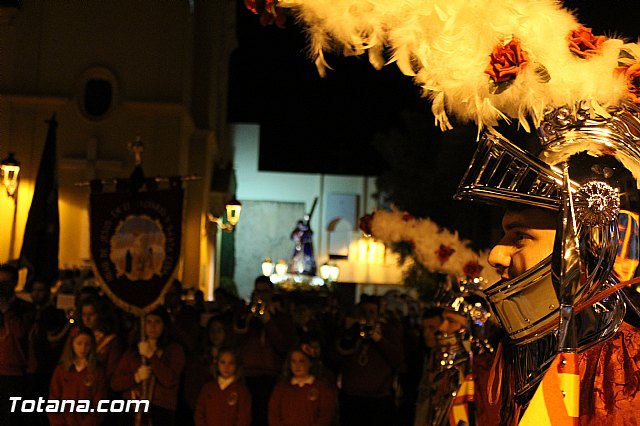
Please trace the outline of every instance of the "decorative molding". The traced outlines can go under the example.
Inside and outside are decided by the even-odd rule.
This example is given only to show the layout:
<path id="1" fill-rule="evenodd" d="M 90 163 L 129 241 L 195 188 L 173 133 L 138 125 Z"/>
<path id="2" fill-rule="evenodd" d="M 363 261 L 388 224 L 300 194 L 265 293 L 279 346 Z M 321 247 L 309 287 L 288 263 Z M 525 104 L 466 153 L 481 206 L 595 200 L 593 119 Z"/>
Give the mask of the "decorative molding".
<path id="1" fill-rule="evenodd" d="M 62 106 L 70 102 L 71 98 L 47 95 L 27 94 L 2 94 L 0 97 L 0 102 L 7 102 L 19 105 L 24 105 L 35 106 L 39 105 L 48 106 Z"/>

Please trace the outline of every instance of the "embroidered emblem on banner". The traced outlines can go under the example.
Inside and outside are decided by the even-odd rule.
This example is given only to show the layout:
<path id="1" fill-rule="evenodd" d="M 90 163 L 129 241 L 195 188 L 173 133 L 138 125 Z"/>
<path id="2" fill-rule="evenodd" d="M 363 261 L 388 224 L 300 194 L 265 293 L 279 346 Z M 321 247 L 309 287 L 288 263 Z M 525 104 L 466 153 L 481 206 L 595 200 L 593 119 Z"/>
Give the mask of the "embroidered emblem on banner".
<path id="1" fill-rule="evenodd" d="M 118 306 L 130 312 L 141 314 L 157 306 L 166 287 L 170 284 L 180 256 L 182 220 L 183 189 L 177 184 L 167 189 L 159 189 L 134 193 L 123 191 L 105 193 L 98 191 L 92 192 L 90 200 L 91 238 L 91 253 L 97 280 Z"/>

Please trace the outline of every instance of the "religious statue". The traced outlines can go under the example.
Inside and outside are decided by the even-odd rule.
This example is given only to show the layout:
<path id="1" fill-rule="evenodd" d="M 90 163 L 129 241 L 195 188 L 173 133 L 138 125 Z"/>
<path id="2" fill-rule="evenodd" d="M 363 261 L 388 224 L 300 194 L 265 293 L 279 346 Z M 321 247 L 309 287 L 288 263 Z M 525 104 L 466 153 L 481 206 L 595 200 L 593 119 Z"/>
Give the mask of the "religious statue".
<path id="1" fill-rule="evenodd" d="M 294 249 L 289 266 L 289 273 L 294 274 L 315 275 L 317 270 L 313 248 L 313 233 L 310 224 L 310 220 L 317 202 L 316 196 L 310 213 L 304 215 L 303 220 L 299 220 L 291 234 L 291 238 L 294 242 Z"/>

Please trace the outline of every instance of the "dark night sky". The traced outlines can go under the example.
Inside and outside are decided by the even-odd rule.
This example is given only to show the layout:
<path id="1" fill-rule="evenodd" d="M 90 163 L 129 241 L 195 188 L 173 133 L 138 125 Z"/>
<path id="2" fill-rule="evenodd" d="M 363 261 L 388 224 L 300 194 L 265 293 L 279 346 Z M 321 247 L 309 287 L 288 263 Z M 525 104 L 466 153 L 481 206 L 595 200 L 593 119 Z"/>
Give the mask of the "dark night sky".
<path id="1" fill-rule="evenodd" d="M 419 91 L 410 78 L 402 75 L 394 65 L 379 71 L 373 70 L 366 57 L 327 57 L 333 69 L 324 79 L 319 77 L 314 64 L 305 54 L 306 42 L 300 30 L 290 20 L 284 30 L 273 26 L 264 27 L 259 24 L 258 17 L 246 10 L 238 0 L 238 47 L 232 54 L 229 101 L 229 121 L 261 123 L 260 148 L 260 169 L 265 170 L 336 174 L 376 175 L 389 167 L 373 146 L 374 137 L 401 126 L 403 113 L 409 112 L 429 122 L 433 122 L 428 101 L 419 97 Z M 594 34 L 619 35 L 633 40 L 637 39 L 640 32 L 640 0 L 572 0 L 563 2 L 566 7 L 577 10 L 578 17 L 583 24 L 594 29 Z M 425 126 L 425 139 L 438 139 L 442 137 L 438 129 Z"/>

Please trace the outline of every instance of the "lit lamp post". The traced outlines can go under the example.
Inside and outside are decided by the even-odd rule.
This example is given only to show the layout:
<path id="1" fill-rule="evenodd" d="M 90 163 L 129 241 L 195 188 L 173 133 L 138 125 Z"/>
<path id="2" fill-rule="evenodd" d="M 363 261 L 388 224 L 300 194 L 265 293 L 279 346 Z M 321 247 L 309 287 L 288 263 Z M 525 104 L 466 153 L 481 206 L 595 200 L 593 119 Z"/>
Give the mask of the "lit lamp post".
<path id="1" fill-rule="evenodd" d="M 268 257 L 262 262 L 261 266 L 262 272 L 263 275 L 269 277 L 273 274 L 275 267 L 274 263 L 270 260 L 272 259 Z"/>
<path id="2" fill-rule="evenodd" d="M 283 276 L 286 274 L 288 270 L 288 266 L 286 262 L 282 259 L 280 260 L 279 260 L 275 266 L 276 275 Z"/>
<path id="3" fill-rule="evenodd" d="M 8 258 L 13 257 L 15 234 L 15 225 L 17 209 L 17 191 L 19 183 L 18 179 L 20 170 L 20 164 L 16 159 L 14 153 L 10 153 L 7 157 L 0 162 L 0 176 L 2 180 L 2 183 L 6 190 L 8 196 L 13 199 L 14 207 L 10 236 L 10 243 L 9 247 Z"/>
<path id="4" fill-rule="evenodd" d="M 14 153 L 9 153 L 8 157 L 4 159 L 0 163 L 0 169 L 2 177 L 2 182 L 6 190 L 8 196 L 14 199 L 14 202 L 16 202 L 16 194 L 18 186 L 18 178 L 20 170 L 20 164 L 16 159 Z"/>
<path id="5" fill-rule="evenodd" d="M 325 282 L 334 282 L 338 279 L 340 271 L 339 267 L 337 265 L 330 263 L 325 263 L 320 266 L 320 274 L 321 278 L 325 280 Z"/>
<path id="6" fill-rule="evenodd" d="M 214 265 L 213 279 L 208 288 L 208 295 L 209 300 L 213 300 L 213 290 L 219 286 L 220 276 L 220 267 L 221 259 L 220 252 L 222 239 L 219 230 L 222 230 L 226 232 L 233 232 L 236 226 L 239 221 L 242 207 L 241 203 L 234 196 L 225 206 L 226 210 L 227 222 L 225 223 L 221 217 L 216 217 L 210 212 L 206 213 L 209 221 L 215 224 L 215 236 L 216 244 L 213 250 L 212 262 Z"/>

